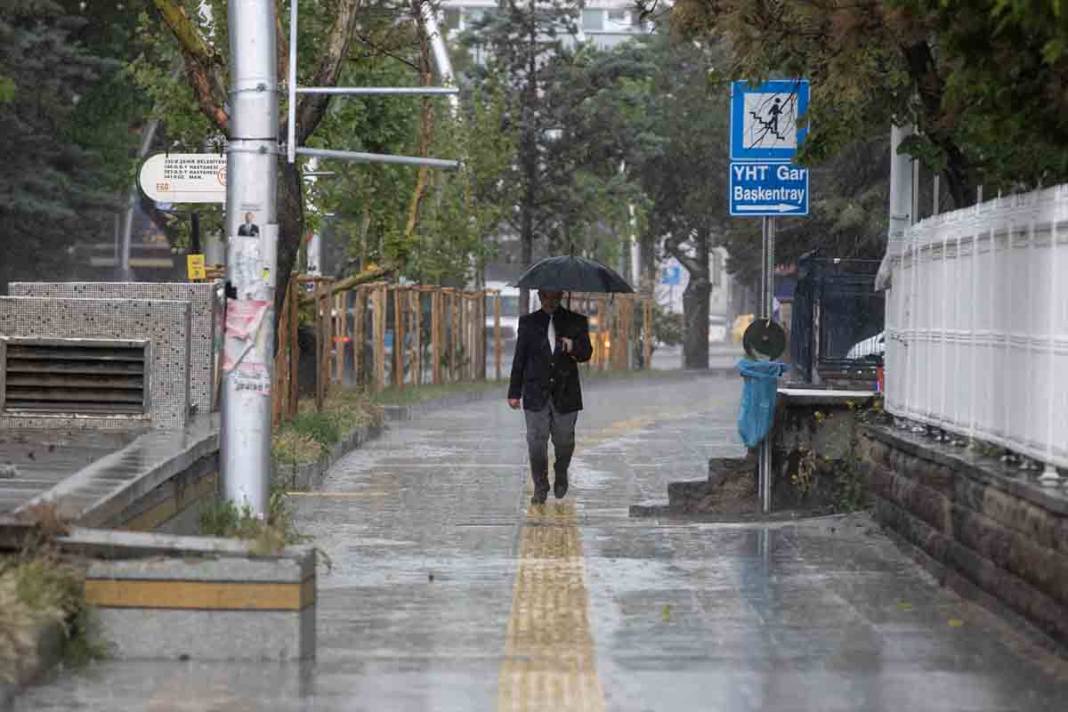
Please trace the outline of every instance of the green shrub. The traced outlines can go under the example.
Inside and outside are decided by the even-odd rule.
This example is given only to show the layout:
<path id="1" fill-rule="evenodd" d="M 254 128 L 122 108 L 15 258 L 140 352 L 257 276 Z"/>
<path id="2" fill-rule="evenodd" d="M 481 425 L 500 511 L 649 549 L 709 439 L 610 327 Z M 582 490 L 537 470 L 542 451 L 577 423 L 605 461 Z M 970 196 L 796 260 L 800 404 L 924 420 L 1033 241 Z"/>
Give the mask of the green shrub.
<path id="1" fill-rule="evenodd" d="M 288 428 L 284 428 L 274 436 L 272 444 L 272 455 L 275 462 L 284 465 L 295 466 L 315 462 L 322 455 L 322 446 L 311 436 L 297 432 Z"/>
<path id="2" fill-rule="evenodd" d="M 336 417 L 325 411 L 321 413 L 315 412 L 299 413 L 288 425 L 289 429 L 296 434 L 308 437 L 317 442 L 324 451 L 328 450 L 331 446 L 339 442 L 341 435 L 339 424 Z"/>
<path id="3" fill-rule="evenodd" d="M 104 649 L 98 638 L 90 611 L 84 602 L 83 573 L 47 546 L 38 546 L 19 555 L 0 559 L 0 681 L 13 682 L 20 665 L 33 658 L 40 626 L 49 623 L 62 624 L 64 632 L 62 655 L 67 664 L 79 665 L 104 655 Z"/>
<path id="4" fill-rule="evenodd" d="M 252 542 L 251 551 L 262 556 L 279 551 L 288 545 L 306 542 L 308 538 L 299 532 L 295 525 L 293 513 L 283 488 L 274 488 L 270 493 L 266 518 L 257 517 L 248 505 L 239 506 L 229 501 L 217 501 L 204 508 L 201 514 L 200 529 L 202 535 L 243 539 Z"/>

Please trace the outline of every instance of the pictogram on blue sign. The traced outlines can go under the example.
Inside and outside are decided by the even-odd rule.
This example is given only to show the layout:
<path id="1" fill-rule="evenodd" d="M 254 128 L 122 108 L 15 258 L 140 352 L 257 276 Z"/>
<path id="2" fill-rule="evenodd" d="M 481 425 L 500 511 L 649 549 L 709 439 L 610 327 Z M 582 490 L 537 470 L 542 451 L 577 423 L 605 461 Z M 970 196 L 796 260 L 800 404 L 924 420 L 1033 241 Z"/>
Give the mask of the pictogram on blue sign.
<path id="1" fill-rule="evenodd" d="M 807 128 L 801 125 L 808 109 L 809 97 L 809 84 L 806 79 L 770 80 L 760 85 L 753 85 L 743 81 L 732 82 L 731 113 L 731 161 L 789 161 L 793 159 L 807 132 Z"/>
<path id="2" fill-rule="evenodd" d="M 681 283 L 681 266 L 677 264 L 672 264 L 663 267 L 661 270 L 661 276 L 660 283 L 667 286 L 679 286 Z"/>
<path id="3" fill-rule="evenodd" d="M 809 213 L 809 170 L 787 163 L 743 163 L 733 162 L 730 167 L 729 200 L 731 216 L 803 216 Z"/>

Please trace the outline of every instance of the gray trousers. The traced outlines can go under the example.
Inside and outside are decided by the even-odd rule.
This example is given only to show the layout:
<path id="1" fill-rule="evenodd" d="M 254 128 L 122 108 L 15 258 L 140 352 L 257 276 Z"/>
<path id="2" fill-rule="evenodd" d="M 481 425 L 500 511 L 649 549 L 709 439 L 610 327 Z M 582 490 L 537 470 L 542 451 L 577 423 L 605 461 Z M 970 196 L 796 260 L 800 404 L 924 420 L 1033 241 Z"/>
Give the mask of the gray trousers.
<path id="1" fill-rule="evenodd" d="M 575 428 L 579 411 L 560 414 L 551 403 L 539 411 L 525 410 L 528 449 L 532 476 L 535 491 L 546 492 L 550 489 L 548 477 L 548 442 L 551 436 L 555 455 L 554 469 L 556 476 L 566 476 L 575 446 Z"/>

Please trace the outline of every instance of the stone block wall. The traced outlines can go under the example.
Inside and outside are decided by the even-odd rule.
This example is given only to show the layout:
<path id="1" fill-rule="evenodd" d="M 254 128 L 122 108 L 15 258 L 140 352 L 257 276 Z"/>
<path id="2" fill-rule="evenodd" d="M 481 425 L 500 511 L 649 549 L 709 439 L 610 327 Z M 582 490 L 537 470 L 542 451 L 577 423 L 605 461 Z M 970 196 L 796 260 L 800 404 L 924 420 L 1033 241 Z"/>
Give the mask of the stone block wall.
<path id="1" fill-rule="evenodd" d="M 1044 634 L 1062 644 L 1068 644 L 1068 487 L 1042 487 L 1033 472 L 1023 472 L 981 455 L 886 426 L 868 426 L 863 429 L 862 450 L 868 466 L 876 519 L 922 553 L 921 560 L 947 585 L 1026 620 Z"/>
<path id="2" fill-rule="evenodd" d="M 0 336 L 15 337 L 146 340 L 150 342 L 147 366 L 149 379 L 149 400 L 147 413 L 142 416 L 124 416 L 0 415 L 0 428 L 49 428 L 64 427 L 94 429 L 127 429 L 133 427 L 149 427 L 165 429 L 183 428 L 187 421 L 189 406 L 190 305 L 189 301 L 26 297 L 0 297 Z"/>
<path id="3" fill-rule="evenodd" d="M 150 300 L 185 301 L 190 303 L 190 364 L 189 368 L 190 390 L 190 404 L 200 412 L 209 412 L 213 406 L 216 341 L 222 331 L 215 297 L 216 285 L 209 283 L 78 282 L 18 282 L 9 284 L 9 293 L 13 296 L 57 298 L 133 299 Z"/>

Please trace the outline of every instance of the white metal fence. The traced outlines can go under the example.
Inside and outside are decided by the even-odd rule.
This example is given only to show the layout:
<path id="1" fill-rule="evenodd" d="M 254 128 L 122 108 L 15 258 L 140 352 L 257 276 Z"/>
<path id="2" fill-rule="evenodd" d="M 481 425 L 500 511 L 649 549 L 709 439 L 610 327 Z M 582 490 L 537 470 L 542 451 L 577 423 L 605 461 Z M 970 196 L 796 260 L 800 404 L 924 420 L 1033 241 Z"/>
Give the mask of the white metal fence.
<path id="1" fill-rule="evenodd" d="M 892 282 L 887 301 L 886 406 L 890 413 L 1002 446 L 1054 466 L 1068 467 L 1068 279 L 1068 184 L 1053 188 L 999 199 L 928 219 L 908 228 L 899 240 L 893 240 L 888 256 Z"/>

